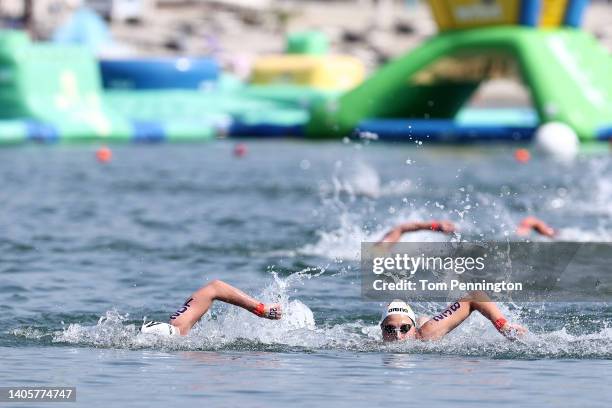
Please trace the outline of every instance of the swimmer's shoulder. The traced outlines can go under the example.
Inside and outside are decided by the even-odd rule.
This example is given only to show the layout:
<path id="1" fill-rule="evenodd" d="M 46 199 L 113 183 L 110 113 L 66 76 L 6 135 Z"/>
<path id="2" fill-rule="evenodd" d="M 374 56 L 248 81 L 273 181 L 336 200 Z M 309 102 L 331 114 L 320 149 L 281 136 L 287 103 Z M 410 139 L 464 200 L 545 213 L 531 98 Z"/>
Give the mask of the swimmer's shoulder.
<path id="1" fill-rule="evenodd" d="M 431 317 L 427 316 L 419 316 L 417 319 L 417 327 L 421 327 L 431 319 Z"/>

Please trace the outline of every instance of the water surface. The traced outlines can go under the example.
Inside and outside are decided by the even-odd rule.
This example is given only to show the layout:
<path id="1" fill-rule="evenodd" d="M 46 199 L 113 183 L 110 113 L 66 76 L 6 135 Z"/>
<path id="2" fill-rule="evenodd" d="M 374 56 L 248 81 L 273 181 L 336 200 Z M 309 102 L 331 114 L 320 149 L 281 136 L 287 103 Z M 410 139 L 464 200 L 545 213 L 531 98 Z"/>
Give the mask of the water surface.
<path id="1" fill-rule="evenodd" d="M 4 211 L 0 221 L 0 385 L 76 385 L 79 405 L 100 407 L 124 405 L 152 407 L 193 403 L 215 406 L 311 406 L 315 405 L 360 406 L 404 404 L 422 400 L 434 407 L 452 404 L 490 406 L 610 406 L 612 394 L 608 385 L 612 353 L 612 308 L 609 303 L 501 304 L 507 316 L 529 327 L 531 333 L 520 342 L 507 342 L 483 317 L 475 316 L 445 339 L 434 343 L 382 344 L 378 327 L 381 304 L 361 301 L 358 265 L 360 242 L 379 239 L 387 229 L 400 221 L 449 218 L 462 232 L 452 239 L 514 240 L 514 226 L 526 215 L 538 215 L 559 230 L 560 240 L 610 242 L 612 227 L 612 159 L 599 155 L 582 157 L 574 164 L 562 165 L 537 157 L 525 166 L 514 162 L 510 148 L 435 148 L 353 143 L 249 142 L 247 157 L 236 159 L 230 142 L 179 146 L 116 146 L 111 164 L 96 164 L 93 146 L 28 147 L 0 150 L 1 202 Z M 143 318 L 165 320 L 195 288 L 218 277 L 266 301 L 282 301 L 286 312 L 282 322 L 264 321 L 240 310 L 217 304 L 187 338 L 167 339 L 137 334 Z M 415 241 L 447 239 L 429 231 L 403 237 Z M 433 314 L 442 304 L 414 304 L 418 313 Z"/>

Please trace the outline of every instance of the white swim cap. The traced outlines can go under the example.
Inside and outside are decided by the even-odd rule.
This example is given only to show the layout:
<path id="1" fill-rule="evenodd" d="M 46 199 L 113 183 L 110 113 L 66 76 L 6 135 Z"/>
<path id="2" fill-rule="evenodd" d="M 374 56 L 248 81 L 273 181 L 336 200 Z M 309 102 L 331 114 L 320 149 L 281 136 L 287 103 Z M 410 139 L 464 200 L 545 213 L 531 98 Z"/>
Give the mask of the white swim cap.
<path id="1" fill-rule="evenodd" d="M 167 323 L 157 322 L 152 322 L 144 323 L 141 328 L 141 333 L 146 334 L 151 334 L 167 336 L 179 336 L 180 332 L 178 328 L 174 326 Z"/>
<path id="2" fill-rule="evenodd" d="M 401 315 L 409 317 L 416 326 L 416 316 L 410 306 L 405 302 L 399 299 L 395 299 L 384 308 L 382 313 L 381 324 L 389 315 Z"/>

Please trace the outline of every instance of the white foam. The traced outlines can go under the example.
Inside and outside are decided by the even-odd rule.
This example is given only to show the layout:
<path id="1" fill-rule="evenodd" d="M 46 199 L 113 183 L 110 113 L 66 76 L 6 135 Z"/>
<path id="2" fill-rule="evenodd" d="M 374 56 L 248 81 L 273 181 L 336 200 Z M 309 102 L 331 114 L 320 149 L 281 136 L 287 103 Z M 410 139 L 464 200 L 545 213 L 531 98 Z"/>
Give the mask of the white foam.
<path id="1" fill-rule="evenodd" d="M 557 231 L 557 239 L 564 241 L 589 242 L 608 242 L 612 241 L 612 233 L 607 229 L 603 227 L 599 227 L 595 230 L 576 227 L 572 227 L 568 228 L 564 228 Z"/>
<path id="2" fill-rule="evenodd" d="M 412 220 L 428 219 L 424 211 L 407 211 L 403 210 L 388 218 L 384 225 L 372 231 L 364 230 L 352 214 L 346 213 L 340 214 L 338 227 L 328 231 L 323 230 L 316 232 L 319 238 L 316 243 L 306 245 L 294 252 L 298 254 L 319 256 L 335 260 L 342 260 L 359 261 L 361 254 L 361 242 L 378 242 L 392 228 L 402 223 Z M 401 242 L 443 242 L 449 240 L 451 236 L 444 236 L 437 232 L 427 231 L 418 231 L 402 235 Z"/>
<path id="3" fill-rule="evenodd" d="M 53 334 L 53 341 L 87 346 L 124 349 L 131 348 L 143 348 L 160 350 L 285 350 L 295 347 L 308 350 L 336 350 L 429 353 L 452 355 L 515 358 L 612 358 L 612 328 L 605 326 L 596 331 L 572 334 L 564 326 L 557 330 L 545 332 L 531 332 L 517 341 L 509 341 L 499 334 L 488 320 L 476 313 L 443 339 L 431 342 L 411 341 L 392 343 L 383 343 L 380 329 L 376 323 L 358 320 L 336 324 L 329 323 L 315 324 L 312 311 L 300 300 L 290 300 L 285 307 L 285 315 L 282 321 L 272 321 L 260 319 L 245 311 L 235 308 L 224 310 L 221 314 L 216 310 L 217 318 L 209 314 L 186 337 L 169 337 L 140 335 L 135 325 L 126 323 L 128 316 L 110 310 L 93 326 L 71 324 L 63 330 Z M 414 304 L 420 315 L 431 315 L 439 311 L 442 304 Z M 11 332 L 16 336 L 40 340 L 41 332 L 24 328 Z M 523 324 L 521 316 L 501 303 L 500 308 L 511 321 Z M 533 317 L 538 317 L 539 310 L 526 311 Z M 572 330 L 581 328 L 573 323 Z"/>

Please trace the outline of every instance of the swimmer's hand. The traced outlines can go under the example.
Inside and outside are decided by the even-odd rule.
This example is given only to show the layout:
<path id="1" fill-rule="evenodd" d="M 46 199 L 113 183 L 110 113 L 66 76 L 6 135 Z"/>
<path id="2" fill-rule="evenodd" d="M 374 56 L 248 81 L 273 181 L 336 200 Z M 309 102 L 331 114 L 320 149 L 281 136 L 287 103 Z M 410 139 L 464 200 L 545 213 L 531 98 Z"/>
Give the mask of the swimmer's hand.
<path id="1" fill-rule="evenodd" d="M 442 232 L 446 234 L 450 234 L 455 232 L 456 229 L 453 223 L 449 221 L 445 220 L 440 220 L 442 221 L 432 221 L 430 224 L 429 229 L 436 231 Z"/>
<path id="2" fill-rule="evenodd" d="M 392 244 L 400 241 L 403 234 L 417 231 L 426 230 L 440 232 L 447 234 L 455 232 L 456 228 L 452 222 L 445 220 L 437 221 L 439 220 L 433 220 L 429 221 L 425 221 L 409 222 L 398 225 L 389 231 L 376 245 L 384 246 L 384 244 Z"/>
<path id="3" fill-rule="evenodd" d="M 527 329 L 522 326 L 515 323 L 507 323 L 498 331 L 503 335 L 510 340 L 516 340 L 524 336 L 528 331 Z"/>
<path id="4" fill-rule="evenodd" d="M 533 216 L 530 216 L 523 219 L 517 228 L 516 234 L 520 236 L 527 236 L 532 230 L 539 234 L 550 238 L 554 238 L 556 234 L 556 231 L 545 223 L 545 222 Z"/>
<path id="5" fill-rule="evenodd" d="M 280 304 L 276 303 L 276 304 L 265 305 L 265 313 L 264 317 L 273 320 L 280 320 L 282 316 L 282 308 Z"/>
<path id="6" fill-rule="evenodd" d="M 278 320 L 282 318 L 282 309 L 281 304 L 277 303 L 271 304 L 267 304 L 259 303 L 253 311 L 256 315 L 260 317 L 265 318 L 272 320 Z"/>

